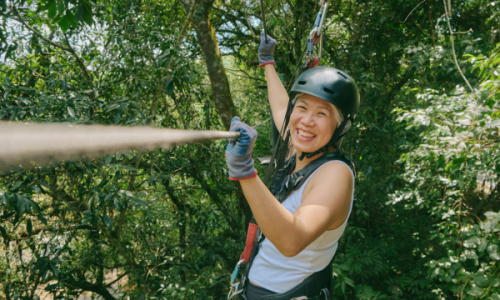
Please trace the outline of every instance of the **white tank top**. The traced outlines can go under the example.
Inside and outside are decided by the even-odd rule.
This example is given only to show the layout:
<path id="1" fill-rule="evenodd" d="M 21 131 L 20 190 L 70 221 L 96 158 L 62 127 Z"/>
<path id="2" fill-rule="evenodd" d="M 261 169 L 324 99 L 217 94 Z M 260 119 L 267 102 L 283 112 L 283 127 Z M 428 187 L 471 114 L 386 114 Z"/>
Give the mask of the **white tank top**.
<path id="1" fill-rule="evenodd" d="M 320 271 L 328 265 L 333 257 L 338 247 L 338 242 L 344 231 L 353 206 L 353 195 L 352 193 L 350 208 L 346 219 L 341 226 L 335 229 L 326 231 L 318 238 L 297 255 L 293 257 L 286 257 L 280 253 L 276 247 L 266 238 L 260 245 L 258 254 L 255 258 L 249 273 L 249 278 L 252 283 L 256 285 L 277 293 L 283 293 L 296 286 L 313 273 Z M 322 165 L 314 172 L 309 177 L 299 190 L 292 193 L 282 204 L 292 215 L 301 204 L 304 189 L 308 182 L 318 170 L 326 164 L 334 162 L 339 162 L 348 165 L 340 161 L 330 161 Z M 353 178 L 353 194 L 354 192 L 354 175 L 351 170 Z"/>

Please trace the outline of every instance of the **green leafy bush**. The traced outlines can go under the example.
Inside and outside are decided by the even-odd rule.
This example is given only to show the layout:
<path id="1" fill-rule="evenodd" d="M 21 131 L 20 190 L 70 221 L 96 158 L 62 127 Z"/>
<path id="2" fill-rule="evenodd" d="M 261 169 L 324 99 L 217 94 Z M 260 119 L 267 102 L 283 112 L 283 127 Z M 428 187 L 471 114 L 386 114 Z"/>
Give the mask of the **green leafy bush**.
<path id="1" fill-rule="evenodd" d="M 403 188 L 395 191 L 389 204 L 410 211 L 419 210 L 428 223 L 426 228 L 414 228 L 424 240 L 425 249 L 420 250 L 420 260 L 425 262 L 426 273 L 433 282 L 434 287 L 433 291 L 441 298 L 449 299 L 452 295 L 461 299 L 500 299 L 500 212 L 498 202 L 500 191 L 500 143 L 500 80 L 498 63 L 500 59 L 500 45 L 487 57 L 482 55 L 475 57 L 469 54 L 469 60 L 478 71 L 483 80 L 476 93 L 476 97 L 459 86 L 449 95 L 430 89 L 417 96 L 419 108 L 395 109 L 401 129 L 418 134 L 419 142 L 415 148 L 410 145 L 402 146 L 411 149 L 403 154 L 398 162 L 404 166 L 403 178 L 406 183 Z M 419 230 L 430 230 L 425 234 Z"/>

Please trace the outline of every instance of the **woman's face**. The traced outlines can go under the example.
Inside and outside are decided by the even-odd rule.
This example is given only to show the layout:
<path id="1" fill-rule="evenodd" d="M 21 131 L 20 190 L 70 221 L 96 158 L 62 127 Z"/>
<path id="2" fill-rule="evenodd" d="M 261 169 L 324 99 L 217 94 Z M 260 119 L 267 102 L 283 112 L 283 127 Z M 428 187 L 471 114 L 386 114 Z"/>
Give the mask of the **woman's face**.
<path id="1" fill-rule="evenodd" d="M 304 152 L 313 152 L 321 148 L 329 142 L 337 125 L 334 109 L 333 105 L 324 100 L 308 94 L 303 94 L 298 99 L 291 114 L 289 124 L 290 132 L 293 144 L 297 151 Z"/>

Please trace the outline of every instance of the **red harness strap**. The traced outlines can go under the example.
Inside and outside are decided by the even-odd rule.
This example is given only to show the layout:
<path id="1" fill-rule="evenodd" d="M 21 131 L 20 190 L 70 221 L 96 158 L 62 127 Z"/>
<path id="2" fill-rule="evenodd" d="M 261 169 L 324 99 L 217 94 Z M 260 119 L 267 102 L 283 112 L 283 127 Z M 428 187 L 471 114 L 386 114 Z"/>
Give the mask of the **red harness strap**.
<path id="1" fill-rule="evenodd" d="M 246 243 L 245 248 L 243 252 L 240 257 L 240 260 L 243 260 L 242 264 L 247 264 L 250 258 L 253 247 L 257 232 L 258 226 L 257 224 L 253 223 L 249 223 L 249 227 L 248 227 Z"/>

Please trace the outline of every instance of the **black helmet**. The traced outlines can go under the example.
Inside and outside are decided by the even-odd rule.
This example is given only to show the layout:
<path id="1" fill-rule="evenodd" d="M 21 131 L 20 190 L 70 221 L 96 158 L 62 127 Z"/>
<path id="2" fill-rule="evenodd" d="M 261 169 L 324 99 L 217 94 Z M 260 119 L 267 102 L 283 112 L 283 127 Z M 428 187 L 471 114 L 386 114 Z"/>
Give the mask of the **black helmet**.
<path id="1" fill-rule="evenodd" d="M 320 98 L 336 106 L 340 111 L 344 118 L 343 122 L 336 128 L 330 141 L 323 147 L 312 153 L 303 153 L 299 159 L 302 160 L 304 156 L 309 158 L 321 152 L 327 152 L 330 146 L 334 146 L 339 147 L 343 136 L 345 132 L 350 126 L 359 108 L 360 102 L 360 98 L 357 85 L 351 77 L 342 71 L 331 67 L 322 66 L 309 69 L 300 74 L 292 87 L 290 97 L 293 100 L 298 93 L 305 93 Z M 292 106 L 296 103 L 290 103 Z"/>
<path id="2" fill-rule="evenodd" d="M 342 71 L 331 67 L 322 66 L 309 69 L 300 74 L 291 89 L 291 99 L 293 99 L 297 93 L 304 93 L 312 95 L 324 100 L 334 105 L 340 109 L 345 119 L 354 119 L 354 117 L 359 108 L 360 98 L 357 85 L 351 77 Z"/>

